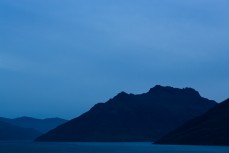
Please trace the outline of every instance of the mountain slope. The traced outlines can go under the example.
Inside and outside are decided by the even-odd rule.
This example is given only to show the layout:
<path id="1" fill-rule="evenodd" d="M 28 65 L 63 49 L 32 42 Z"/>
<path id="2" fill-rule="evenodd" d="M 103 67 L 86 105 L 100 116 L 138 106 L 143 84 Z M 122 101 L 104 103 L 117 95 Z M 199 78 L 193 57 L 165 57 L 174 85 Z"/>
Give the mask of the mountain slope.
<path id="1" fill-rule="evenodd" d="M 155 142 L 158 144 L 177 144 L 198 145 L 229 145 L 229 99 L 219 104 L 201 116 L 197 117 L 190 121 L 186 123 L 185 124 L 174 131 L 163 137 L 157 141 Z"/>
<path id="2" fill-rule="evenodd" d="M 136 95 L 123 92 L 119 93 L 118 95 L 104 103 L 98 103 L 87 112 L 80 116 L 56 128 L 36 139 L 36 141 L 153 141 L 158 138 L 179 126 L 185 122 L 201 114 L 216 105 L 216 102 L 201 97 L 198 92 L 190 88 L 181 89 L 169 87 L 164 87 L 157 85 L 148 92 L 143 94 Z"/>
<path id="3" fill-rule="evenodd" d="M 16 126 L 6 122 L 0 121 L 0 140 L 32 140 L 41 135 L 41 133 L 33 129 L 28 128 L 24 128 Z"/>
<path id="4" fill-rule="evenodd" d="M 8 122 L 9 123 L 18 126 L 26 128 L 32 128 L 43 133 L 45 133 L 54 128 L 66 122 L 68 121 L 60 118 L 52 118 L 42 119 L 38 119 L 30 117 L 23 117 L 12 119 L 11 119 L 0 117 L 0 121 Z"/>

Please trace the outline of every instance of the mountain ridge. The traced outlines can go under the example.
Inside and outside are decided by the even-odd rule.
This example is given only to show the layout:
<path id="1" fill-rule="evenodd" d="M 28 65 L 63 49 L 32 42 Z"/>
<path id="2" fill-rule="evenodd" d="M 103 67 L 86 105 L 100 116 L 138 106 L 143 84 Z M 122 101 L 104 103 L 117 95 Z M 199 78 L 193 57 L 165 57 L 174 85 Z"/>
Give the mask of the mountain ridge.
<path id="1" fill-rule="evenodd" d="M 229 118 L 229 99 L 228 99 L 214 107 L 202 115 L 195 118 L 187 122 L 183 125 L 179 127 L 175 130 L 169 133 L 155 142 L 157 144 L 172 144 L 193 145 L 229 145 L 229 122 L 228 124 Z"/>
<path id="2" fill-rule="evenodd" d="M 50 130 L 66 122 L 67 122 L 67 120 L 56 117 L 57 118 L 49 118 L 39 119 L 31 117 L 25 116 L 21 116 L 23 117 L 13 118 L 8 118 L 0 117 L 0 121 L 3 121 L 14 125 L 17 126 L 25 128 L 31 128 L 41 132 L 42 133 L 48 132 Z"/>
<path id="3" fill-rule="evenodd" d="M 34 129 L 30 128 L 25 128 L 14 125 L 3 121 L 0 121 L 0 140 L 32 140 L 41 135 L 42 133 Z"/>
<path id="4" fill-rule="evenodd" d="M 200 95 L 197 91 L 191 88 L 184 88 L 182 89 L 170 87 L 163 87 L 158 85 L 150 89 L 147 93 L 134 95 L 123 92 L 118 93 L 118 94 L 104 103 L 95 104 L 91 109 L 80 116 L 52 130 L 36 139 L 36 141 L 153 141 L 187 121 L 203 113 L 217 104 L 216 102 L 202 97 Z"/>

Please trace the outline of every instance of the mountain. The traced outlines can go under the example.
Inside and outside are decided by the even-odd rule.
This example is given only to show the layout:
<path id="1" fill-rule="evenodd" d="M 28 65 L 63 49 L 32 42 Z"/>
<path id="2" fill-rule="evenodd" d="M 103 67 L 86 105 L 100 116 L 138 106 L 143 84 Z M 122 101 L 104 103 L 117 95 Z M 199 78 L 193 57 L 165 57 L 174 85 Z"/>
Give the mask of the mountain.
<path id="1" fill-rule="evenodd" d="M 216 102 L 201 97 L 198 92 L 191 88 L 180 89 L 171 87 L 164 87 L 157 85 L 146 93 L 136 95 L 123 92 L 119 93 L 118 95 L 104 103 L 98 103 L 87 112 L 76 118 L 52 130 L 36 139 L 36 141 L 111 141 L 153 141 L 169 132 L 189 120 L 205 112 L 216 105 Z"/>
<path id="2" fill-rule="evenodd" d="M 154 143 L 161 144 L 175 144 L 196 145 L 229 145 L 229 99 L 219 104 L 204 114 L 189 121 L 182 126 L 181 126 L 174 131 L 163 137 Z"/>
<path id="3" fill-rule="evenodd" d="M 0 121 L 0 140 L 32 140 L 41 135 L 42 133 L 39 132 L 33 129 L 28 128 L 24 128 L 16 126 L 6 122 Z"/>
<path id="4" fill-rule="evenodd" d="M 28 128 L 32 128 L 36 130 L 42 132 L 40 133 L 45 133 L 54 128 L 68 121 L 60 118 L 52 118 L 42 119 L 38 119 L 30 117 L 23 117 L 12 119 L 11 119 L 0 117 L 0 121 L 2 121 L 21 127 Z"/>

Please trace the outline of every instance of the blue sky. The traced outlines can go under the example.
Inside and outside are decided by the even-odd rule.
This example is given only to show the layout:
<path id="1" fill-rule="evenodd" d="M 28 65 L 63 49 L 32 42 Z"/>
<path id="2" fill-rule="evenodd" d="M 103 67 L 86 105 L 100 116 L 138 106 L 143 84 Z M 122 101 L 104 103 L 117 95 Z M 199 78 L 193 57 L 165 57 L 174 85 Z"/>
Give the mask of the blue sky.
<path id="1" fill-rule="evenodd" d="M 66 118 L 72 118 L 79 115 L 87 110 L 97 102 L 104 102 L 121 91 L 125 91 L 129 93 L 142 93 L 157 84 L 172 86 L 181 88 L 186 87 L 193 87 L 203 96 L 220 102 L 229 97 L 229 73 L 228 69 L 229 61 L 229 2 L 224 0 L 149 0 L 69 0 L 0 0 L 0 102 L 0 116 L 14 117 L 27 115 L 40 118 L 56 116 Z"/>

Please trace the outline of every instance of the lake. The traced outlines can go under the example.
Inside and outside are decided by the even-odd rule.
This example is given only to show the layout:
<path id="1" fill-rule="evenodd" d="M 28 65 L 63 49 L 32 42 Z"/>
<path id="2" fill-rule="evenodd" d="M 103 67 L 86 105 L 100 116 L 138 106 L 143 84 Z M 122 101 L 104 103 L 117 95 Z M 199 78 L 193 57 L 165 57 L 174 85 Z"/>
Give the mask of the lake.
<path id="1" fill-rule="evenodd" d="M 213 146 L 189 146 L 169 145 L 154 145 L 150 143 L 48 143 L 28 142 L 0 142 L 0 153 L 229 153 L 229 147 Z"/>

